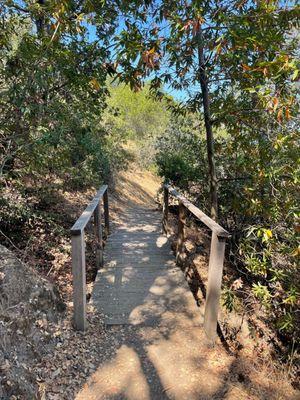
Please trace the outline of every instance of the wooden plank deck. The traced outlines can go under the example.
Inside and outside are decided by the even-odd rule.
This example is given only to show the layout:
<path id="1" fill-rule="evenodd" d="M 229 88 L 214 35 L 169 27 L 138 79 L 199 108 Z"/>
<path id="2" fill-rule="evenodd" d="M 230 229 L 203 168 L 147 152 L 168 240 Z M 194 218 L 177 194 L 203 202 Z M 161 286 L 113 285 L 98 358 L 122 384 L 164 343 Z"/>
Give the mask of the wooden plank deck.
<path id="1" fill-rule="evenodd" d="M 77 400 L 202 400 L 223 398 L 224 388 L 224 378 L 229 374 L 233 359 L 224 350 L 221 344 L 217 344 L 213 349 L 209 346 L 203 329 L 204 309 L 204 302 L 198 308 L 181 270 L 175 264 L 175 258 L 170 249 L 170 244 L 165 236 L 161 234 L 161 212 L 137 204 L 127 207 L 119 214 L 105 247 L 105 259 L 104 268 L 99 271 L 92 295 L 92 304 L 105 315 L 105 324 L 102 328 L 103 340 L 99 344 L 101 351 L 101 358 L 96 371 L 92 374 L 76 397 Z"/>
<path id="2" fill-rule="evenodd" d="M 110 325 L 120 325 L 127 324 L 147 326 L 155 326 L 160 324 L 165 320 L 179 313 L 183 306 L 188 308 L 181 311 L 188 312 L 194 316 L 193 323 L 200 324 L 200 315 L 182 272 L 175 264 L 175 258 L 172 252 L 167 237 L 161 233 L 161 213 L 141 206 L 137 206 L 125 210 L 119 221 L 115 221 L 113 233 L 111 234 L 105 247 L 104 262 L 104 268 L 99 270 L 94 287 L 92 297 L 92 304 L 105 315 L 105 324 Z"/>

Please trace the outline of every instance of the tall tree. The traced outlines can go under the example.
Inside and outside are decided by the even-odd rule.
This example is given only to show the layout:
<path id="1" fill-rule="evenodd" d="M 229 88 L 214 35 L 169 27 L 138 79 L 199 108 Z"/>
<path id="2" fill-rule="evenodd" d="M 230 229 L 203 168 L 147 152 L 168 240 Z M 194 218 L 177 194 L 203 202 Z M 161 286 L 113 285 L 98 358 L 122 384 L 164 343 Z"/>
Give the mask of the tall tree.
<path id="1" fill-rule="evenodd" d="M 55 163 L 65 166 L 73 166 L 88 159 L 87 153 L 93 151 L 92 146 L 87 150 L 88 142 L 96 132 L 107 94 L 106 81 L 110 66 L 108 62 L 110 55 L 110 39 L 117 25 L 118 8 L 112 3 L 105 5 L 92 5 L 85 2 L 66 1 L 4 1 L 0 4 L 0 39 L 1 43 L 0 54 L 0 88 L 1 92 L 0 111 L 0 145 L 1 149 L 0 162 L 0 177 L 18 167 L 21 174 L 29 170 L 35 173 L 44 168 L 43 174 L 54 168 Z M 90 40 L 88 26 L 91 22 L 98 26 L 97 36 Z M 81 148 L 76 157 L 73 150 L 76 145 Z M 80 161 L 75 158 L 81 153 Z M 98 136 L 104 135 L 98 129 Z"/>
<path id="2" fill-rule="evenodd" d="M 135 88 L 139 88 L 143 79 L 152 78 L 152 87 L 160 95 L 160 88 L 164 85 L 185 92 L 188 101 L 182 105 L 200 113 L 199 117 L 204 119 L 207 143 L 208 177 L 210 189 L 211 216 L 217 220 L 217 176 L 215 164 L 214 138 L 213 133 L 215 128 L 230 121 L 230 117 L 234 114 L 236 125 L 247 117 L 247 109 L 250 114 L 260 118 L 260 113 L 268 110 L 267 103 L 273 100 L 275 88 L 296 76 L 297 66 L 286 54 L 282 45 L 293 26 L 297 25 L 297 14 L 299 10 L 294 2 L 283 2 L 275 0 L 264 0 L 260 1 L 246 0 L 231 1 L 223 0 L 202 0 L 192 1 L 182 0 L 177 2 L 169 1 L 153 2 L 145 8 L 141 19 L 133 18 L 125 18 L 124 30 L 119 34 L 118 41 L 120 48 L 118 59 L 121 66 L 120 76 Z M 284 90 L 280 90 L 281 103 L 283 107 L 287 101 Z M 237 97 L 245 97 L 242 109 L 237 108 Z M 261 88 L 268 77 L 268 91 Z"/>

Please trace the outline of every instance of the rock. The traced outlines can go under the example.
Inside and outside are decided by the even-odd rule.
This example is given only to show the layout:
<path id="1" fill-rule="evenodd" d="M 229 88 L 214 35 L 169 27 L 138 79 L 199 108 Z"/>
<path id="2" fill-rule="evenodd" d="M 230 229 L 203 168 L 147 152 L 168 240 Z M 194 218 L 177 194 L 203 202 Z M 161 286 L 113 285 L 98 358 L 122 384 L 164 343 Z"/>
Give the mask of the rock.
<path id="1" fill-rule="evenodd" d="M 64 310 L 65 306 L 56 288 L 49 282 L 35 273 L 33 269 L 23 263 L 8 249 L 0 244 L 0 294 L 1 298 L 0 307 L 0 335 L 1 339 L 0 362 L 0 399 L 10 398 L 23 399 L 36 398 L 39 388 L 36 376 L 33 371 L 35 364 L 41 360 L 46 352 L 55 347 L 55 340 L 48 332 L 50 322 L 59 320 L 61 316 L 60 312 Z"/>

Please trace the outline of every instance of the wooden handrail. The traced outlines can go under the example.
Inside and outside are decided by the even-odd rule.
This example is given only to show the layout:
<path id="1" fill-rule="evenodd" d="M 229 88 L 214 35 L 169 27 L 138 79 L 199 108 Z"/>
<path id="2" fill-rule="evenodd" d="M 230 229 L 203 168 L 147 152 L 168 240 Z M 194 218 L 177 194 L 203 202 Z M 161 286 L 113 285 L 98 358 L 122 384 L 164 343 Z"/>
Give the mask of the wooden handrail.
<path id="1" fill-rule="evenodd" d="M 193 215 L 209 228 L 212 232 L 216 233 L 218 237 L 222 237 L 226 238 L 230 237 L 230 234 L 221 226 L 216 222 L 213 220 L 202 211 L 194 205 L 187 199 L 185 197 L 178 193 L 176 189 L 169 185 L 164 185 L 164 186 L 168 191 L 171 195 L 178 199 Z"/>
<path id="2" fill-rule="evenodd" d="M 101 202 L 103 198 L 104 206 L 104 217 L 105 235 L 108 236 L 109 232 L 109 216 L 108 193 L 108 189 L 107 185 L 103 185 L 98 191 L 96 195 L 72 227 L 71 229 L 72 251 L 73 294 L 74 314 L 74 325 L 75 329 L 84 331 L 86 328 L 86 278 L 85 255 L 85 242 L 84 238 L 85 228 L 93 215 L 94 215 L 94 219 L 96 242 L 96 260 L 97 268 L 103 267 L 103 244 L 102 221 Z"/>
<path id="3" fill-rule="evenodd" d="M 226 239 L 230 237 L 230 233 L 213 220 L 183 196 L 176 191 L 171 185 L 164 184 L 163 221 L 163 231 L 168 234 L 168 217 L 169 195 L 173 196 L 179 201 L 177 249 L 176 250 L 176 261 L 181 265 L 183 261 L 184 245 L 184 230 L 186 215 L 186 210 L 190 211 L 194 216 L 209 228 L 212 232 L 210 252 L 208 272 L 208 279 L 204 319 L 204 329 L 208 338 L 214 341 L 217 335 L 217 328 L 219 305 L 221 293 L 221 289 L 225 249 Z"/>
<path id="4" fill-rule="evenodd" d="M 96 208 L 106 192 L 107 192 L 107 185 L 103 185 L 98 191 L 96 195 L 86 208 L 81 215 L 76 221 L 74 225 L 72 226 L 71 230 L 71 234 L 74 235 L 78 235 L 82 233 L 88 223 L 94 212 Z"/>

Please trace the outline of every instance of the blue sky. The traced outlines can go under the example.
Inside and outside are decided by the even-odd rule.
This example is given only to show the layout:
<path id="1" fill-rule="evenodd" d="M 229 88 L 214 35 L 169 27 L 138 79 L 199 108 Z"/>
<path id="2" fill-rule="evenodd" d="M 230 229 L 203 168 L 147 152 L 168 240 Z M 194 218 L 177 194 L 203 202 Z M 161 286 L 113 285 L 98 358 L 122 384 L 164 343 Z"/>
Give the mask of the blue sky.
<path id="1" fill-rule="evenodd" d="M 168 85 L 164 85 L 164 91 L 169 94 L 176 100 L 180 102 L 184 102 L 188 99 L 188 95 L 185 91 L 181 90 L 177 90 L 173 88 L 172 88 Z M 96 32 L 96 27 L 91 24 L 87 24 L 86 23 L 88 40 L 91 42 L 95 41 L 97 37 Z M 120 19 L 119 31 L 126 29 L 125 25 L 122 19 Z"/>

